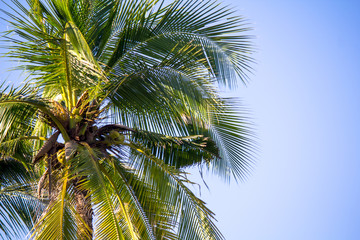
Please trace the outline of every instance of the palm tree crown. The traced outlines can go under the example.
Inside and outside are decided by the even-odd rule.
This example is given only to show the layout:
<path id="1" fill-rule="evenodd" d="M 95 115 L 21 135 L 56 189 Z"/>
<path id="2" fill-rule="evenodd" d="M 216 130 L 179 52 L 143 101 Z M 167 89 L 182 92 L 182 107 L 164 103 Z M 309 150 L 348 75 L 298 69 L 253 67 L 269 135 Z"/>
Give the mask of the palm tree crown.
<path id="1" fill-rule="evenodd" d="M 232 11 L 212 1 L 178 0 L 168 5 L 159 0 L 27 0 L 25 6 L 17 0 L 13 0 L 5 12 L 10 29 L 3 37 L 8 49 L 6 56 L 17 60 L 29 75 L 29 81 L 22 86 L 12 87 L 1 86 L 0 99 L 0 231 L 9 240 L 23 230 L 32 239 L 224 239 L 214 224 L 214 215 L 189 188 L 191 184 L 184 169 L 197 164 L 227 179 L 243 179 L 251 167 L 251 156 L 254 148 L 251 130 L 237 100 L 219 96 L 218 86 L 235 87 L 238 79 L 246 83 L 252 50 L 246 34 L 247 28 L 242 19 L 232 15 Z"/>

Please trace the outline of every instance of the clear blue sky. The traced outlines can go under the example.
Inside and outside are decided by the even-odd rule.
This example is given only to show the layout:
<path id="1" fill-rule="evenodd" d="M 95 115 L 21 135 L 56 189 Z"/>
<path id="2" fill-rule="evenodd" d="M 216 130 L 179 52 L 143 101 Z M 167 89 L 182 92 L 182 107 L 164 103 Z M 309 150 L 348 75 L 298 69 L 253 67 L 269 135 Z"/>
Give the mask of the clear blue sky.
<path id="1" fill-rule="evenodd" d="M 238 13 L 246 17 L 255 29 L 252 34 L 256 36 L 255 40 L 258 49 L 256 70 L 248 87 L 242 87 L 228 94 L 242 98 L 244 103 L 251 109 L 260 142 L 260 149 L 257 165 L 251 177 L 244 183 L 227 185 L 216 177 L 207 177 L 206 181 L 210 187 L 210 192 L 202 186 L 202 197 L 216 214 L 218 221 L 218 225 L 228 240 L 360 240 L 360 186 L 360 93 L 360 25 L 359 2 L 346 0 L 304 0 L 300 1 L 260 0 L 237 1 L 225 0 L 236 8 Z M 2 82 L 7 74 L 1 74 L 0 79 Z"/>

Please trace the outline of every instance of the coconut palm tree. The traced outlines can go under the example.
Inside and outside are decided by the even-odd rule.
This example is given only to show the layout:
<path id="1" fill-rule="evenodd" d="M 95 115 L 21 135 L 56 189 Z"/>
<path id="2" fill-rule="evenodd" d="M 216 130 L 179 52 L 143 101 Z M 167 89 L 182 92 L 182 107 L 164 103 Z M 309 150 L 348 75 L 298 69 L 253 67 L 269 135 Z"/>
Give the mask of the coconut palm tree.
<path id="1" fill-rule="evenodd" d="M 214 223 L 214 215 L 190 189 L 193 184 L 188 178 L 186 168 L 194 166 L 209 170 L 225 179 L 243 179 L 251 167 L 251 155 L 254 148 L 251 130 L 237 100 L 219 96 L 219 87 L 235 87 L 238 81 L 246 82 L 251 58 L 251 45 L 246 34 L 247 28 L 242 18 L 234 16 L 231 10 L 212 1 L 178 0 L 167 5 L 158 0 L 29 0 L 24 3 L 14 0 L 4 11 L 10 29 L 3 36 L 7 50 L 6 57 L 18 61 L 29 77 L 25 84 L 14 86 L 1 86 L 0 103 L 0 235 L 10 239 L 27 232 L 27 238 L 35 239 L 224 239 Z"/>

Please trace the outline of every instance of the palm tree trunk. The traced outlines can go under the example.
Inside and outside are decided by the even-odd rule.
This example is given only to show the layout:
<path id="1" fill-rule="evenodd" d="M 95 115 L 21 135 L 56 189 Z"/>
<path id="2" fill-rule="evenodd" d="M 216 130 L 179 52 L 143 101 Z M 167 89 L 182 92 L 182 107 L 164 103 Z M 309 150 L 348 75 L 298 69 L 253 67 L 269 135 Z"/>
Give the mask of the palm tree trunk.
<path id="1" fill-rule="evenodd" d="M 81 190 L 77 188 L 75 195 L 76 206 L 76 210 L 79 215 L 80 216 L 82 221 L 79 221 L 77 225 L 78 227 L 78 234 L 79 238 L 77 239 L 92 239 L 92 235 L 93 227 L 92 223 L 93 217 L 93 213 L 91 205 L 91 199 L 86 190 Z M 85 223 L 86 225 L 83 224 Z"/>

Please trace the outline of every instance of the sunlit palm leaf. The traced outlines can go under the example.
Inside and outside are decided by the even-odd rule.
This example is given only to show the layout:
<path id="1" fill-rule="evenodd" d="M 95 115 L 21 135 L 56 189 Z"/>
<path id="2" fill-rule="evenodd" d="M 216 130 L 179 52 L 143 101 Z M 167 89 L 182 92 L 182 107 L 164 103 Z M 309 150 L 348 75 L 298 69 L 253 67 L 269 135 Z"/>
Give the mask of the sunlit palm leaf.
<path id="1" fill-rule="evenodd" d="M 212 1 L 177 0 L 167 6 L 160 0 L 27 0 L 27 7 L 18 0 L 13 0 L 4 11 L 11 29 L 4 34 L 8 57 L 20 62 L 19 67 L 28 71 L 31 83 L 19 88 L 4 88 L 0 94 L 0 156 L 7 169 L 0 169 L 0 230 L 9 238 L 16 235 L 16 230 L 27 231 L 31 228 L 31 238 L 39 239 L 224 239 L 214 224 L 214 215 L 196 195 L 189 190 L 190 183 L 184 168 L 196 165 L 203 166 L 226 179 L 244 179 L 251 169 L 253 151 L 255 147 L 250 121 L 237 100 L 221 98 L 218 86 L 234 87 L 239 77 L 245 84 L 250 68 L 252 48 L 247 33 L 248 27 L 242 18 L 235 17 L 229 7 L 223 7 Z M 44 209 L 41 216 L 35 209 Z M 21 167 L 14 169 L 15 160 Z M 34 159 L 34 166 L 29 164 Z"/>

